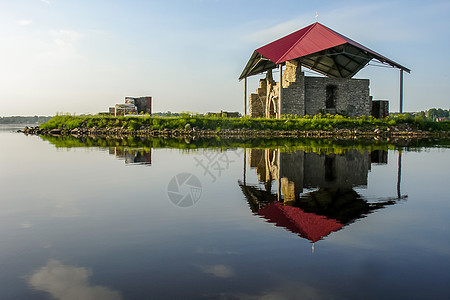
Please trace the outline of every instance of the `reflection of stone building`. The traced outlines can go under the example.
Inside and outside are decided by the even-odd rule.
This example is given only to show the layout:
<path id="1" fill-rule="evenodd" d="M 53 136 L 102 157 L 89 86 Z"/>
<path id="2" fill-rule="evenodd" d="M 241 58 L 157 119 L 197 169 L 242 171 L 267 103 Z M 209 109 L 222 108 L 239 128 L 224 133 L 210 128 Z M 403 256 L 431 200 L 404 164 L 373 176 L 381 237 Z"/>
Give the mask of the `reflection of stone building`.
<path id="1" fill-rule="evenodd" d="M 312 152 L 308 153 L 303 151 L 289 152 L 281 152 L 277 150 L 271 150 L 251 149 L 249 153 L 249 164 L 251 168 L 255 168 L 260 182 L 264 184 L 264 188 L 239 182 L 243 192 L 249 203 L 251 210 L 277 226 L 283 227 L 313 242 L 317 241 L 330 234 L 376 210 L 396 203 L 397 198 L 385 199 L 372 203 L 367 202 L 353 188 L 367 186 L 367 177 L 372 163 L 372 159 L 376 159 L 375 163 L 387 163 L 387 151 L 374 152 L 350 150 L 344 154 L 335 154 L 321 155 Z M 273 191 L 272 182 L 277 182 L 278 191 Z"/>
<path id="2" fill-rule="evenodd" d="M 115 147 L 111 147 L 113 148 L 109 148 L 109 152 L 111 155 L 115 155 L 118 159 L 124 159 L 126 164 L 136 164 L 151 165 L 152 161 L 151 148 L 150 151 L 135 149 L 127 149 Z"/>
<path id="3" fill-rule="evenodd" d="M 282 193 L 285 197 L 297 197 L 302 192 L 304 188 L 313 188 L 317 187 L 328 188 L 336 187 L 343 188 L 350 188 L 367 185 L 367 177 L 371 162 L 371 156 L 367 151 L 363 153 L 356 150 L 351 150 L 342 155 L 331 154 L 327 155 L 320 155 L 314 152 L 306 153 L 302 151 L 292 152 L 281 152 L 278 150 L 271 150 L 251 149 L 249 155 L 249 166 L 256 169 L 259 181 L 270 185 L 273 180 L 280 181 Z"/>

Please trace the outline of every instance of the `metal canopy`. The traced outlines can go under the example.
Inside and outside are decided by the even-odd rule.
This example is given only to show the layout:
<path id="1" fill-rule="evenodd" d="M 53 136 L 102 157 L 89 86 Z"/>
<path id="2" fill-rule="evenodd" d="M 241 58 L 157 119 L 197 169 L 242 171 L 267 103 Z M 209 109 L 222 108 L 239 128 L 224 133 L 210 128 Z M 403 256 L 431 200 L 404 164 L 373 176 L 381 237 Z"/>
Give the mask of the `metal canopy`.
<path id="1" fill-rule="evenodd" d="M 319 23 L 315 23 L 259 48 L 254 51 L 238 80 L 276 68 L 277 64 L 282 64 L 289 60 L 297 60 L 303 65 L 317 72 L 330 77 L 345 78 L 351 78 L 369 63 L 373 58 L 380 62 L 410 73 L 409 69 L 350 39 Z"/>

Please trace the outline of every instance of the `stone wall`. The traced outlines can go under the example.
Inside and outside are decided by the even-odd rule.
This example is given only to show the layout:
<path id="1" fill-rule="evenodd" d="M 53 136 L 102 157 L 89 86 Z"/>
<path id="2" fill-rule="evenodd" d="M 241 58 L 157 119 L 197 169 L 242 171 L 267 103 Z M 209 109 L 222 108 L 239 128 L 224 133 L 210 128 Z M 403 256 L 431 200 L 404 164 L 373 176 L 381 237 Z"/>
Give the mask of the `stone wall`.
<path id="1" fill-rule="evenodd" d="M 369 79 L 348 79 L 321 77 L 304 77 L 305 83 L 305 113 L 308 115 L 314 115 L 322 112 L 323 113 L 340 114 L 352 116 L 370 115 L 369 90 Z M 327 92 L 327 87 L 331 86 L 335 87 L 334 100 L 335 108 L 326 108 Z"/>
<path id="2" fill-rule="evenodd" d="M 335 155 L 337 154 L 321 155 L 313 152 L 307 153 L 303 151 L 287 152 L 281 152 L 278 150 L 249 149 L 248 163 L 251 168 L 255 168 L 258 175 L 258 181 L 265 184 L 267 191 L 270 191 L 271 183 L 279 179 L 281 184 L 280 186 L 285 202 L 295 201 L 305 189 L 326 188 L 333 188 L 344 189 L 367 186 L 367 179 L 372 161 L 377 154 L 371 154 L 367 151 L 361 152 L 357 150 L 351 150 L 343 154 Z M 382 161 L 387 160 L 387 153 L 377 155 Z"/>
<path id="3" fill-rule="evenodd" d="M 283 114 L 303 116 L 305 115 L 315 115 L 319 113 L 341 114 L 351 116 L 371 115 L 371 102 L 369 98 L 369 79 L 349 79 L 322 77 L 305 77 L 303 72 L 301 72 L 301 65 L 297 60 L 286 61 L 285 71 L 283 73 L 283 94 L 281 112 Z M 272 72 L 268 71 L 265 79 L 261 79 L 256 94 L 249 95 L 249 109 L 251 117 L 272 117 L 278 113 L 279 85 L 272 78 Z"/>
<path id="4" fill-rule="evenodd" d="M 115 110 L 114 115 L 117 116 L 123 116 L 127 114 L 136 113 L 137 110 L 135 105 L 130 103 L 127 103 L 123 104 L 116 104 L 115 106 Z"/>
<path id="5" fill-rule="evenodd" d="M 258 118 L 265 117 L 265 104 L 264 102 L 258 94 L 250 94 L 249 99 L 249 113 L 250 117 L 254 118 Z"/>
<path id="6" fill-rule="evenodd" d="M 137 110 L 138 113 L 151 114 L 152 112 L 152 97 L 148 96 L 144 96 L 146 97 L 137 97 L 139 98 L 133 97 L 125 97 L 125 103 L 132 104 L 136 106 Z"/>
<path id="7" fill-rule="evenodd" d="M 367 178 L 370 167 L 370 155 L 366 150 L 363 154 L 357 150 L 351 150 L 343 155 L 321 155 L 314 153 L 306 153 L 304 160 L 304 188 L 311 188 L 320 187 L 325 188 L 348 188 L 360 186 L 367 186 Z"/>
<path id="8" fill-rule="evenodd" d="M 276 82 L 272 80 L 273 81 L 268 81 L 268 94 L 266 98 L 266 117 L 269 118 L 273 118 L 278 116 L 279 106 L 279 83 Z"/>
<path id="9" fill-rule="evenodd" d="M 273 79 L 271 71 L 268 71 L 265 78 L 259 81 L 259 86 L 255 94 L 249 94 L 249 111 L 250 117 L 256 118 L 261 117 L 273 117 L 277 113 L 278 109 L 278 98 L 279 88 L 277 83 Z"/>
<path id="10" fill-rule="evenodd" d="M 259 182 L 263 182 L 267 183 L 273 180 L 277 180 L 279 175 L 279 150 L 261 149 L 250 149 L 248 163 L 251 168 L 256 168 L 256 173 L 258 174 L 258 178 Z"/>
<path id="11" fill-rule="evenodd" d="M 304 74 L 301 70 L 301 65 L 297 61 L 293 60 L 286 62 L 286 68 L 283 74 L 283 95 L 281 113 L 285 114 L 303 116 L 305 115 L 305 79 Z"/>
<path id="12" fill-rule="evenodd" d="M 249 113 L 250 117 L 257 118 L 265 117 L 266 115 L 266 102 L 267 88 L 267 84 L 266 79 L 261 79 L 259 82 L 259 86 L 256 91 L 256 94 L 250 94 L 249 97 Z"/>
<path id="13" fill-rule="evenodd" d="M 140 164 L 151 165 L 152 161 L 152 155 L 151 148 L 148 152 L 146 151 L 140 151 L 127 149 L 116 147 L 113 147 L 109 148 L 109 154 L 111 154 L 115 155 L 118 159 L 124 159 L 126 164 Z"/>
<path id="14" fill-rule="evenodd" d="M 298 151 L 294 152 L 280 152 L 280 167 L 281 189 L 285 202 L 294 201 L 300 194 L 303 190 L 303 186 L 304 176 L 303 172 L 304 158 L 305 153 L 302 151 Z"/>
<path id="15" fill-rule="evenodd" d="M 371 100 L 372 106 L 371 111 L 371 115 L 376 118 L 384 118 L 389 116 L 389 101 L 385 100 L 373 100 L 372 102 Z"/>
<path id="16" fill-rule="evenodd" d="M 370 153 L 371 163 L 378 164 L 387 164 L 388 160 L 388 151 L 384 150 L 375 150 Z"/>
<path id="17" fill-rule="evenodd" d="M 255 168 L 258 176 L 258 181 L 261 182 L 265 182 L 266 180 L 266 161 L 265 157 L 266 153 L 265 149 L 250 149 L 248 153 L 248 163 L 250 168 Z"/>

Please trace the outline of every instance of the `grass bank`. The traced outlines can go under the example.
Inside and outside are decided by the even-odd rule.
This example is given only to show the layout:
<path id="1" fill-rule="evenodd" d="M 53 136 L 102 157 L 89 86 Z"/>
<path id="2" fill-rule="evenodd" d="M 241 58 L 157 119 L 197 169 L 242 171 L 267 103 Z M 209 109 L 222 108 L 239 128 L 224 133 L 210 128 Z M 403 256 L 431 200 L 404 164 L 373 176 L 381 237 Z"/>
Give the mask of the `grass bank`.
<path id="1" fill-rule="evenodd" d="M 415 131 L 441 131 L 450 132 L 450 121 L 436 122 L 425 119 L 421 117 L 410 117 L 406 115 L 399 115 L 383 119 L 376 119 L 372 117 L 362 117 L 352 118 L 339 115 L 319 115 L 314 116 L 296 117 L 285 117 L 281 119 L 251 118 L 247 117 L 239 118 L 229 118 L 198 116 L 168 117 L 134 116 L 119 117 L 107 116 L 80 116 L 60 115 L 54 117 L 44 124 L 41 124 L 39 128 L 46 130 L 58 129 L 71 130 L 78 128 L 96 128 L 100 129 L 115 128 L 127 129 L 132 131 L 143 130 L 189 130 L 193 129 L 221 131 L 226 130 L 240 130 L 244 129 L 253 130 L 301 131 L 314 131 L 321 130 L 325 131 L 344 130 L 349 130 L 372 131 L 376 129 L 386 130 L 398 127 L 400 131 L 405 128 Z"/>

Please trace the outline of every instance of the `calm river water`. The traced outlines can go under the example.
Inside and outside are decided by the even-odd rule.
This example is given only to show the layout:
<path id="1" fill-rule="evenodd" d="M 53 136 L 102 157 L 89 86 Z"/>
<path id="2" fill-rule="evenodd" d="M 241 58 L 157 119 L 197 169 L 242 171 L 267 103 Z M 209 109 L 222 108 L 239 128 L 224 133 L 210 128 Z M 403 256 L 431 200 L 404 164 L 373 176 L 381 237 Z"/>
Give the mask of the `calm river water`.
<path id="1" fill-rule="evenodd" d="M 11 132 L 13 127 L 2 126 L 0 132 L 0 299 L 332 299 L 450 299 L 450 221 L 449 176 L 450 156 L 448 146 L 422 146 L 397 148 L 386 144 L 335 144 L 328 141 L 267 141 L 208 143 L 214 148 L 205 148 L 206 143 L 197 141 L 167 141 L 113 140 L 41 138 Z"/>

